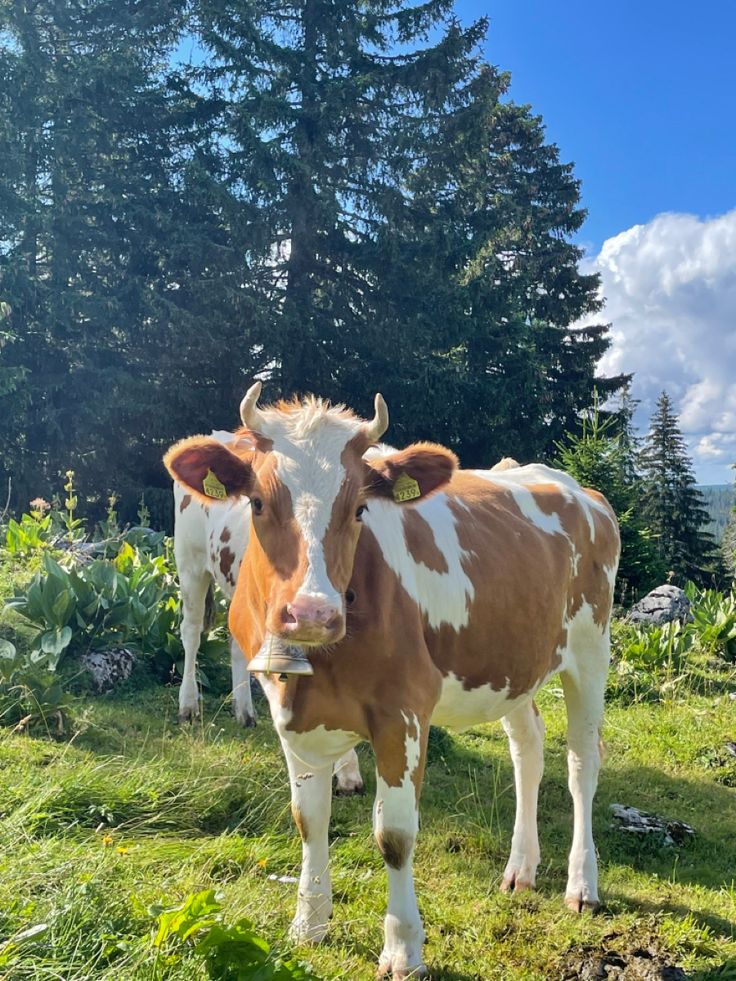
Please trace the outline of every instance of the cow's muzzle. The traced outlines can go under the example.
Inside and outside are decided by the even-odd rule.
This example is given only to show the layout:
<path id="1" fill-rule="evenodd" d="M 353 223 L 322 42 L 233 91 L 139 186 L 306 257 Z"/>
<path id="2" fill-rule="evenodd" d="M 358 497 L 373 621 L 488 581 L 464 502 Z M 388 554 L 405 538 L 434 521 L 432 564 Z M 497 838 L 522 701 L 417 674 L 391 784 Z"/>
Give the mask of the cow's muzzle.
<path id="1" fill-rule="evenodd" d="M 323 645 L 338 642 L 345 634 L 345 618 L 341 600 L 337 602 L 324 595 L 297 595 L 292 601 L 284 606 L 281 612 L 281 620 L 278 633 L 282 637 L 294 643 L 310 645 Z"/>

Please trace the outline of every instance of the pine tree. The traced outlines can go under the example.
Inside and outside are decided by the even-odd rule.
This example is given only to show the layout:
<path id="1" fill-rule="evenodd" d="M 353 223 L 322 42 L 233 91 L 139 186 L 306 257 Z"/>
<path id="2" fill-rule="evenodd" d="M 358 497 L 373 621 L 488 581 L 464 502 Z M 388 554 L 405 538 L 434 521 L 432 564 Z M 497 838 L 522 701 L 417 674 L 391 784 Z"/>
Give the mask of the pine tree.
<path id="1" fill-rule="evenodd" d="M 703 530 L 709 519 L 702 494 L 697 490 L 692 464 L 669 397 L 666 392 L 662 392 L 651 420 L 650 428 L 641 453 L 640 462 L 644 484 L 643 513 L 648 526 L 655 537 L 659 554 L 666 566 L 682 580 L 690 579 L 702 583 L 711 582 L 714 574 L 718 573 L 715 543 L 712 537 Z"/>
<path id="2" fill-rule="evenodd" d="M 255 319 L 244 272 L 242 218 L 209 175 L 212 154 L 205 126 L 192 127 L 193 110 L 185 95 L 167 85 L 167 57 L 184 25 L 177 0 L 82 0 L 72 5 L 40 0 L 32 6 L 0 1 L 0 131 L 5 137 L 0 162 L 0 208 L 4 253 L 0 262 L 0 299 L 6 306 L 0 378 L 0 428 L 4 449 L 0 470 L 13 475 L 14 506 L 21 509 L 31 497 L 58 490 L 58 474 L 72 466 L 83 494 L 103 496 L 109 488 L 121 492 L 132 513 L 143 486 L 167 483 L 160 461 L 162 446 L 187 432 L 235 424 L 243 387 L 262 363 L 241 341 L 244 321 Z"/>
<path id="3" fill-rule="evenodd" d="M 632 431 L 629 400 L 625 398 L 618 414 L 603 415 L 596 404 L 593 409 L 583 414 L 578 433 L 568 433 L 564 441 L 558 443 L 558 462 L 562 469 L 571 474 L 583 486 L 597 490 L 605 495 L 615 512 L 619 523 L 622 549 L 617 578 L 616 595 L 619 602 L 626 605 L 642 596 L 664 580 L 666 569 L 657 551 L 655 542 L 641 515 L 642 483 L 632 460 L 635 438 Z"/>
<path id="4" fill-rule="evenodd" d="M 582 223 L 578 184 L 554 147 L 545 143 L 542 123 L 527 110 L 505 101 L 509 79 L 478 57 L 478 46 L 487 26 L 483 19 L 464 29 L 453 17 L 449 0 L 412 5 L 386 0 L 352 4 L 330 0 L 302 0 L 246 4 L 239 0 L 201 0 L 197 8 L 205 61 L 190 72 L 190 83 L 230 151 L 226 167 L 232 194 L 253 213 L 250 262 L 269 311 L 255 329 L 271 357 L 271 393 L 313 390 L 368 410 L 373 392 L 380 387 L 391 404 L 394 440 L 431 435 L 461 450 L 465 463 L 483 463 L 508 450 L 529 458 L 547 451 L 591 400 L 596 363 L 609 344 L 605 325 L 574 329 L 570 324 L 598 310 L 597 278 L 578 273 L 579 251 L 566 240 Z M 598 380 L 601 392 L 616 390 L 623 378 Z"/>

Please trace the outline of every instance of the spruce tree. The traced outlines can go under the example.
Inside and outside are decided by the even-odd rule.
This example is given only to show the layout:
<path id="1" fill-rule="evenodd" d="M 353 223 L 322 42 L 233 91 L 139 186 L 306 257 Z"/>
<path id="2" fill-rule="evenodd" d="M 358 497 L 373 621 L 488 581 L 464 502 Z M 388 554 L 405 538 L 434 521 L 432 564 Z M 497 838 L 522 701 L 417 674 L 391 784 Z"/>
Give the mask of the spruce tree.
<path id="1" fill-rule="evenodd" d="M 675 572 L 681 582 L 690 579 L 700 583 L 711 583 L 713 576 L 719 571 L 714 538 L 703 530 L 709 519 L 702 494 L 697 490 L 693 467 L 669 397 L 665 391 L 661 393 L 651 420 L 649 433 L 645 439 L 640 458 L 643 481 L 643 514 L 650 530 L 655 537 L 658 553 L 668 569 Z"/>
<path id="2" fill-rule="evenodd" d="M 531 458 L 548 451 L 592 399 L 596 363 L 609 344 L 605 325 L 570 326 L 598 309 L 597 278 L 578 272 L 579 251 L 566 240 L 582 223 L 578 183 L 528 108 L 506 102 L 509 79 L 479 57 L 478 46 L 487 28 L 484 19 L 464 28 L 453 18 L 450 0 L 414 4 L 377 0 L 358 4 L 327 0 L 245 3 L 240 0 L 200 0 L 197 6 L 200 36 L 207 55 L 189 74 L 189 84 L 229 151 L 225 169 L 232 194 L 252 213 L 250 267 L 268 300 L 250 338 L 271 354 L 270 394 L 312 390 L 368 410 L 373 391 L 380 388 L 391 404 L 394 440 L 431 435 L 461 450 L 466 464 L 485 463 L 505 451 Z M 614 391 L 624 379 L 598 379 L 600 392 Z"/>
<path id="3" fill-rule="evenodd" d="M 558 444 L 558 464 L 584 487 L 595 489 L 604 494 L 617 515 L 621 537 L 621 553 L 616 586 L 616 599 L 627 606 L 664 581 L 666 569 L 657 551 L 656 543 L 641 514 L 642 482 L 636 470 L 633 458 L 637 440 L 632 432 L 629 399 L 624 397 L 620 410 L 614 414 L 602 414 L 596 404 L 592 410 L 583 414 L 578 431 L 567 434 L 565 440 Z"/>
<path id="4" fill-rule="evenodd" d="M 167 483 L 160 461 L 163 446 L 190 431 L 235 425 L 242 388 L 263 363 L 240 344 L 244 323 L 257 319 L 248 298 L 241 211 L 234 215 L 228 198 L 210 177 L 213 152 L 206 127 L 192 124 L 193 108 L 185 95 L 168 85 L 168 58 L 184 25 L 181 5 L 173 0 L 82 0 L 72 5 L 43 0 L 27 5 L 1 0 L 0 5 L 0 130 L 5 138 L 0 156 L 0 218 L 3 228 L 0 293 L 5 314 L 0 333 L 0 431 L 4 448 L 0 470 L 13 477 L 15 509 L 23 508 L 31 497 L 58 491 L 58 475 L 70 467 L 77 471 L 77 485 L 86 497 L 115 489 L 128 500 L 127 517 L 135 513 L 134 502 L 146 485 Z"/>

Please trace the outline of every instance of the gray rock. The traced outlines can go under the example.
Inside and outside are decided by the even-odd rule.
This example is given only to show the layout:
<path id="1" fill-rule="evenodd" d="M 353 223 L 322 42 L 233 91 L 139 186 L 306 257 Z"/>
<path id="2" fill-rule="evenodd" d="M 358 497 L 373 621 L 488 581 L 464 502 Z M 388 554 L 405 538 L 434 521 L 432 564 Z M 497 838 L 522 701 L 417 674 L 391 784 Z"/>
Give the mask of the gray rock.
<path id="1" fill-rule="evenodd" d="M 692 620 L 690 609 L 690 602 L 684 591 L 679 587 L 669 584 L 664 584 L 653 590 L 631 608 L 627 619 L 631 622 L 658 625 L 677 620 L 684 623 Z"/>
<path id="2" fill-rule="evenodd" d="M 103 694 L 111 691 L 127 680 L 131 674 L 136 658 L 133 652 L 124 648 L 118 648 L 105 651 L 98 651 L 87 653 L 80 658 L 80 663 L 90 673 L 97 694 Z"/>

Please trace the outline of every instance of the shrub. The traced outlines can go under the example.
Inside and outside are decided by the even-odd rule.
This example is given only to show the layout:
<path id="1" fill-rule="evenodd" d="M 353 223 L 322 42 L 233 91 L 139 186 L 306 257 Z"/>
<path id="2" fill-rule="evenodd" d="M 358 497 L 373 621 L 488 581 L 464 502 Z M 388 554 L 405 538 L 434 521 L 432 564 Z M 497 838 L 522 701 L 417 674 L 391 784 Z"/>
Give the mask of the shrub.
<path id="1" fill-rule="evenodd" d="M 88 564 L 66 569 L 46 553 L 43 558 L 43 570 L 36 574 L 27 590 L 8 601 L 7 605 L 36 627 L 38 632 L 32 642 L 31 660 L 36 663 L 45 661 L 49 669 L 54 670 L 66 655 L 119 646 L 132 646 L 142 651 L 166 649 L 173 652 L 178 642 L 175 632 L 179 606 L 178 593 L 165 557 L 148 555 L 125 542 L 114 560 L 96 559 Z"/>

